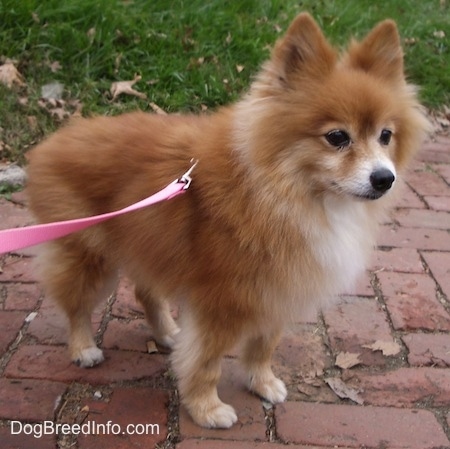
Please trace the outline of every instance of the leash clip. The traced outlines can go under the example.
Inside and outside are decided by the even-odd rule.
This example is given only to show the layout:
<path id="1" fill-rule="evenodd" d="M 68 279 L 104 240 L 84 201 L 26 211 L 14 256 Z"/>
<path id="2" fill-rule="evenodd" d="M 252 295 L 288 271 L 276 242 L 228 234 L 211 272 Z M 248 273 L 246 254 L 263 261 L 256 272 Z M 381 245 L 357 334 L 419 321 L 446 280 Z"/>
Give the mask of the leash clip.
<path id="1" fill-rule="evenodd" d="M 198 160 L 191 159 L 192 166 L 188 169 L 186 173 L 181 176 L 180 178 L 175 181 L 175 183 L 180 183 L 184 184 L 183 189 L 183 190 L 187 190 L 189 188 L 192 181 L 191 173 L 198 163 Z"/>

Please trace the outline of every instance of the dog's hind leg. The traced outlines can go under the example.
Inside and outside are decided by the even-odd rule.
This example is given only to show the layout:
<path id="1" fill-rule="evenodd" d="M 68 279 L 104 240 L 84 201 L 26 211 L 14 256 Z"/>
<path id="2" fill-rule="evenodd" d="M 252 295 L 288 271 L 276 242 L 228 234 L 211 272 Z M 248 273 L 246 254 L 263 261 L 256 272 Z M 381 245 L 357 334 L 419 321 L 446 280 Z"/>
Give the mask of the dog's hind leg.
<path id="1" fill-rule="evenodd" d="M 153 335 L 157 343 L 168 348 L 173 348 L 175 341 L 175 336 L 180 330 L 171 315 L 169 302 L 156 295 L 147 288 L 137 285 L 135 291 L 136 299 L 142 304 L 147 320 L 151 326 L 153 331 Z"/>
<path id="2" fill-rule="evenodd" d="M 111 294 L 117 282 L 117 271 L 108 267 L 102 257 L 76 245 L 71 246 L 58 242 L 49 243 L 38 258 L 38 267 L 41 273 L 42 280 L 47 294 L 58 303 L 68 317 L 70 327 L 69 348 L 72 361 L 80 367 L 91 367 L 105 360 L 102 352 L 96 345 L 92 331 L 91 314 L 97 304 Z"/>
<path id="3" fill-rule="evenodd" d="M 252 336 L 248 338 L 243 349 L 242 361 L 248 372 L 248 389 L 261 397 L 274 404 L 282 402 L 286 399 L 287 391 L 283 382 L 274 375 L 271 366 L 271 361 L 272 355 L 279 341 L 281 333 L 278 329 L 265 329 L 264 332 Z"/>

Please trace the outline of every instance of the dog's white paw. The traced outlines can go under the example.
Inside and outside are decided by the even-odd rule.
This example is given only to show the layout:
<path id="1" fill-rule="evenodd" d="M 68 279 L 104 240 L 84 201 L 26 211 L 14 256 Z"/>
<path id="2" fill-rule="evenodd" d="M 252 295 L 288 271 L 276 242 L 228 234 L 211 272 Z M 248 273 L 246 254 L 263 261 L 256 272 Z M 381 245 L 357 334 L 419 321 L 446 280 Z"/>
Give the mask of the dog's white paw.
<path id="1" fill-rule="evenodd" d="M 199 425 L 203 427 L 210 428 L 224 428 L 222 429 L 230 428 L 233 424 L 237 422 L 237 416 L 235 411 L 233 407 L 220 401 L 214 407 L 206 409 L 202 409 L 201 407 L 197 408 L 192 411 L 191 415 L 194 421 Z"/>
<path id="2" fill-rule="evenodd" d="M 273 404 L 284 402 L 287 396 L 287 390 L 284 382 L 279 379 L 272 374 L 270 376 L 266 376 L 258 379 L 254 377 L 250 380 L 249 385 L 249 389 L 255 393 L 262 398 Z"/>
<path id="3" fill-rule="evenodd" d="M 95 346 L 87 348 L 75 352 L 72 358 L 73 362 L 78 366 L 84 368 L 89 368 L 94 366 L 104 361 L 104 358 L 102 350 Z"/>

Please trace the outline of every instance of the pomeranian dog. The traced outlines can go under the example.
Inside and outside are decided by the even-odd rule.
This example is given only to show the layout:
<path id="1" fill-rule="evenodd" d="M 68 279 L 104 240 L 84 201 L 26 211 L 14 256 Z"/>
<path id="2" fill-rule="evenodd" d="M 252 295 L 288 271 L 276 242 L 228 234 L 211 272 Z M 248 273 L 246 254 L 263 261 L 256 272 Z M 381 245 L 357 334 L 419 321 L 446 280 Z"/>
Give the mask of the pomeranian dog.
<path id="1" fill-rule="evenodd" d="M 402 171 L 421 143 L 427 126 L 413 87 L 405 81 L 400 40 L 394 21 L 382 21 L 360 42 L 353 41 L 341 56 L 328 42 L 311 15 L 301 13 L 278 42 L 242 101 L 202 116 L 155 115 L 138 112 L 117 116 L 75 120 L 31 151 L 28 170 L 28 191 L 31 209 L 40 223 L 90 216 L 117 210 L 153 194 L 184 173 L 196 159 L 191 188 L 183 195 L 46 244 L 39 258 L 45 292 L 61 305 L 70 320 L 70 351 L 72 360 L 81 367 L 91 367 L 103 361 L 102 351 L 95 345 L 90 319 L 94 306 L 112 292 L 121 268 L 135 284 L 136 299 L 141 302 L 158 343 L 172 348 L 171 363 L 176 374 L 182 403 L 199 426 L 227 428 L 238 420 L 234 409 L 220 400 L 217 393 L 222 356 L 242 339 L 242 362 L 248 373 L 248 389 L 274 404 L 286 400 L 286 385 L 271 370 L 271 357 L 284 327 L 301 316 L 310 305 L 319 306 L 338 293 L 348 291 L 364 268 L 375 239 L 377 227 Z M 170 298 L 183 301 L 179 327 L 172 318 L 166 300 Z"/>

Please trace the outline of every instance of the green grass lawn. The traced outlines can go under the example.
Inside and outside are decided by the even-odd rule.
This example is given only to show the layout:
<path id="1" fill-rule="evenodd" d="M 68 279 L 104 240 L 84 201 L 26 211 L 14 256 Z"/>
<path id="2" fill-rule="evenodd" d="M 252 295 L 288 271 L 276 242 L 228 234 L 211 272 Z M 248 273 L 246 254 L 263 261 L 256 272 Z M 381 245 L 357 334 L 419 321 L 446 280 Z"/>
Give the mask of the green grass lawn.
<path id="1" fill-rule="evenodd" d="M 114 114 L 135 109 L 150 110 L 150 101 L 167 111 L 197 111 L 234 101 L 247 87 L 260 63 L 268 57 L 270 47 L 299 11 L 310 11 L 318 21 L 331 41 L 339 45 L 345 44 L 350 35 L 362 36 L 378 21 L 389 16 L 397 21 L 403 38 L 407 39 L 405 46 L 407 72 L 411 80 L 422 87 L 422 99 L 426 105 L 433 107 L 450 103 L 450 8 L 448 0 L 393 0 L 385 1 L 351 0 L 324 1 L 316 0 L 238 0 L 234 1 L 214 0 L 95 0 L 0 0 L 0 57 L 12 59 L 25 80 L 25 86 L 9 89 L 0 85 L 0 160 L 24 162 L 23 156 L 27 149 L 61 124 L 38 104 L 42 85 L 57 81 L 64 85 L 65 110 L 74 110 L 67 102 L 81 100 L 83 115 Z M 109 92 L 112 81 L 132 80 L 137 73 L 143 77 L 134 87 L 147 95 L 146 99 L 122 95 L 112 102 Z"/>

